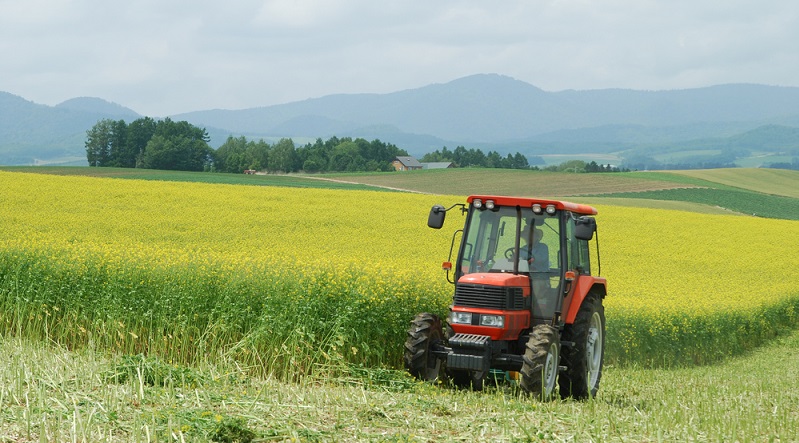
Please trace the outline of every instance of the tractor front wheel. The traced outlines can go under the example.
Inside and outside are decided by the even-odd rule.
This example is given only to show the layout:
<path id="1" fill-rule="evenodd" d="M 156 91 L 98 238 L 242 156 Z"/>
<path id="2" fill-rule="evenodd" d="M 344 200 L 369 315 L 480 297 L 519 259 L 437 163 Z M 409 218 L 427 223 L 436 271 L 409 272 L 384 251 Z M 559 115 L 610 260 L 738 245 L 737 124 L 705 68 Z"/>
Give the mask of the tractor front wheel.
<path id="1" fill-rule="evenodd" d="M 601 296 L 595 293 L 589 293 L 583 302 L 578 312 L 574 323 L 565 327 L 562 340 L 574 343 L 572 347 L 564 348 L 562 356 L 562 362 L 566 367 L 566 371 L 560 376 L 560 395 L 565 398 L 570 396 L 576 399 L 584 399 L 595 396 L 598 390 L 601 377 L 604 355 L 605 333 L 605 320 L 604 309 Z"/>
<path id="2" fill-rule="evenodd" d="M 524 391 L 541 400 L 547 400 L 551 399 L 556 387 L 559 368 L 560 340 L 558 331 L 550 325 L 543 324 L 535 326 L 528 340 L 523 358 L 523 363 L 520 373 L 520 386 Z"/>
<path id="3" fill-rule="evenodd" d="M 444 343 L 442 324 L 438 316 L 428 313 L 419 313 L 411 322 L 411 326 L 407 333 L 407 337 L 404 347 L 404 360 L 405 366 L 409 373 L 418 379 L 426 381 L 435 381 L 440 377 L 442 362 L 430 351 L 433 347 Z"/>

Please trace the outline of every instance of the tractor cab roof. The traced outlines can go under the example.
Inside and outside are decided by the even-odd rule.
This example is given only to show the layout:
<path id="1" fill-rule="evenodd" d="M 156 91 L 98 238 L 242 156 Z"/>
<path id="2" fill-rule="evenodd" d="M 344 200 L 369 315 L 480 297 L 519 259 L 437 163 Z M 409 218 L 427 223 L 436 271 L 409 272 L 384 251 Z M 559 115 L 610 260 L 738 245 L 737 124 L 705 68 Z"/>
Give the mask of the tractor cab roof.
<path id="1" fill-rule="evenodd" d="M 578 214 L 587 215 L 596 215 L 597 211 L 594 207 L 583 204 L 578 204 L 565 201 L 552 200 L 536 198 L 502 196 L 480 195 L 471 195 L 466 199 L 469 204 L 478 199 L 484 202 L 492 200 L 496 206 L 509 206 L 532 207 L 535 203 L 544 207 L 550 205 L 554 205 L 557 210 L 567 210 Z"/>

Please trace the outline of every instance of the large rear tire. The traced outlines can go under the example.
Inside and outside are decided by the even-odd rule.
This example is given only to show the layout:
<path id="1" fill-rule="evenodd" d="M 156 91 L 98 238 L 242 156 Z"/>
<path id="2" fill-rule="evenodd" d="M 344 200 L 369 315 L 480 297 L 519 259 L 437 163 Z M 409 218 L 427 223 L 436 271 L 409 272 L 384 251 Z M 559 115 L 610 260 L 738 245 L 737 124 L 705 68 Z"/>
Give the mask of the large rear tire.
<path id="1" fill-rule="evenodd" d="M 409 373 L 421 381 L 435 381 L 441 376 L 442 361 L 432 354 L 431 349 L 434 345 L 442 344 L 444 340 L 441 321 L 438 316 L 428 313 L 419 313 L 411 322 L 411 326 L 407 333 L 404 352 L 404 360 L 405 366 Z"/>
<path id="2" fill-rule="evenodd" d="M 573 324 L 565 326 L 563 334 L 563 340 L 573 342 L 573 347 L 564 347 L 562 354 L 562 364 L 567 368 L 560 377 L 560 393 L 563 398 L 571 396 L 576 399 L 584 399 L 595 396 L 598 391 L 601 377 L 604 358 L 605 330 L 605 320 L 604 309 L 601 296 L 595 293 L 589 293 L 583 302 Z"/>
<path id="3" fill-rule="evenodd" d="M 520 373 L 520 386 L 524 391 L 541 400 L 548 400 L 552 398 L 556 388 L 559 368 L 560 340 L 558 331 L 550 325 L 541 324 L 534 327 L 528 340 L 523 358 L 523 363 Z"/>

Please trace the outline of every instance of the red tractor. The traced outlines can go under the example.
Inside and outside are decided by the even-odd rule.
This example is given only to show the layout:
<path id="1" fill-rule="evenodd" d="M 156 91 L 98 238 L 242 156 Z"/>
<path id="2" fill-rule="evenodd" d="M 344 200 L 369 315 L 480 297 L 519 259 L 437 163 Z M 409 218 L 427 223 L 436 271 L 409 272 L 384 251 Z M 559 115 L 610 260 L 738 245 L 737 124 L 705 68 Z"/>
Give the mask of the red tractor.
<path id="1" fill-rule="evenodd" d="M 595 209 L 591 206 L 560 201 L 527 198 L 479 195 L 467 197 L 467 204 L 457 204 L 449 208 L 437 205 L 431 208 L 427 225 L 438 230 L 442 227 L 447 211 L 457 207 L 466 215 L 465 226 L 453 236 L 449 262 L 443 264 L 449 281 L 455 285 L 454 298 L 447 323 L 434 314 L 420 313 L 413 319 L 405 344 L 404 362 L 407 369 L 416 378 L 430 381 L 448 379 L 455 385 L 480 390 L 487 377 L 502 373 L 504 377 L 517 379 L 522 390 L 542 399 L 554 397 L 558 385 L 560 396 L 583 399 L 596 394 L 600 381 L 604 355 L 605 321 L 603 302 L 606 292 L 606 279 L 592 275 L 588 242 L 596 233 Z M 450 262 L 459 233 L 460 242 L 455 263 Z"/>

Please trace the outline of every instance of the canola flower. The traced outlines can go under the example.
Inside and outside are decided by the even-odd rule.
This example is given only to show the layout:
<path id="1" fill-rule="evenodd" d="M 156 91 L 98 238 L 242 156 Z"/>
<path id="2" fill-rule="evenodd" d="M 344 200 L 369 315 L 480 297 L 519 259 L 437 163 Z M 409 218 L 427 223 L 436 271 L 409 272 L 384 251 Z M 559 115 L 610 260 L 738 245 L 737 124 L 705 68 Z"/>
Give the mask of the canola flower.
<path id="1" fill-rule="evenodd" d="M 338 356 L 331 348 L 350 349 L 347 357 L 364 363 L 393 364 L 400 356 L 405 327 L 416 311 L 445 311 L 450 293 L 439 266 L 448 250 L 450 234 L 423 228 L 433 198 L 394 193 L 354 192 L 118 180 L 0 173 L 0 214 L 0 308 L 0 318 L 6 330 L 29 330 L 44 336 L 58 335 L 79 345 L 99 343 L 122 352 L 158 352 L 186 362 L 213 353 L 262 361 L 272 368 L 287 361 L 283 371 L 318 363 L 319 355 Z M 56 325 L 40 316 L 42 307 L 58 306 L 63 313 Z"/>
<path id="2" fill-rule="evenodd" d="M 441 231 L 426 228 L 427 211 L 433 203 L 462 203 L 466 196 L 431 196 L 383 192 L 276 188 L 0 173 L 0 331 L 59 340 L 71 346 L 101 346 L 125 353 L 153 352 L 183 363 L 219 356 L 264 368 L 267 373 L 288 377 L 347 364 L 398 365 L 408 321 L 418 311 L 445 313 L 453 292 L 439 266 L 448 256 L 452 234 L 464 221 L 455 210 Z M 609 280 L 607 361 L 620 363 L 675 364 L 710 361 L 758 345 L 784 328 L 798 324 L 799 222 L 673 211 L 599 206 L 602 273 Z"/>
<path id="3" fill-rule="evenodd" d="M 603 271 L 608 280 L 611 294 L 605 301 L 609 317 L 608 346 L 616 357 L 622 360 L 659 364 L 705 363 L 750 349 L 772 338 L 782 330 L 799 325 L 799 253 L 799 222 L 730 215 L 713 215 L 679 211 L 599 206 L 601 225 L 600 232 Z"/>

